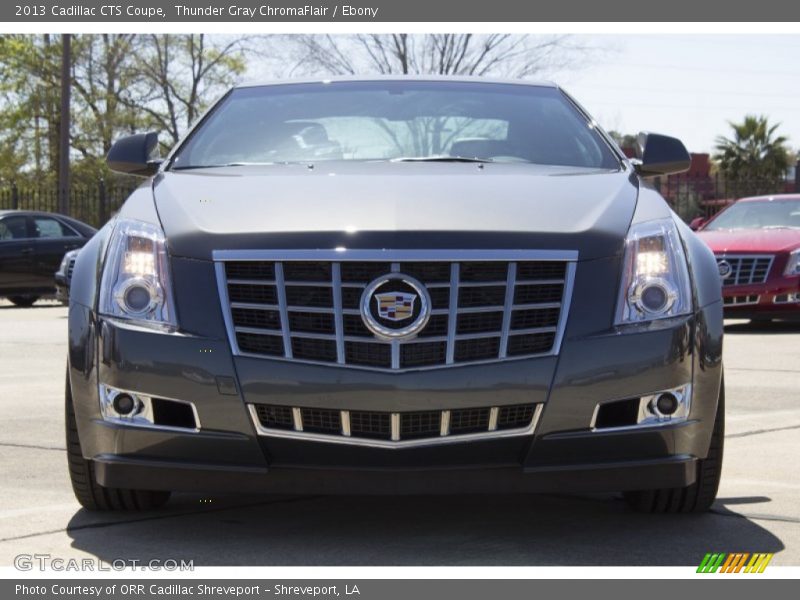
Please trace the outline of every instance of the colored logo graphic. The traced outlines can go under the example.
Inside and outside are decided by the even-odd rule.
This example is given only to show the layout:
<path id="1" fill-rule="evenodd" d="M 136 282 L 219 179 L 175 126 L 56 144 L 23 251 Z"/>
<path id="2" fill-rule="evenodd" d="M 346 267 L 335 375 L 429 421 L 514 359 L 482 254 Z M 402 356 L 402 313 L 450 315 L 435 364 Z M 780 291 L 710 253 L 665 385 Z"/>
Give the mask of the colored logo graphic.
<path id="1" fill-rule="evenodd" d="M 427 325 L 431 312 L 431 298 L 423 284 L 412 277 L 398 272 L 392 272 L 378 277 L 367 286 L 361 296 L 360 311 L 364 324 L 376 337 L 386 340 L 400 340 L 413 338 Z"/>
<path id="2" fill-rule="evenodd" d="M 698 573 L 763 573 L 767 566 L 773 558 L 773 553 L 732 553 L 728 554 L 724 553 L 707 553 L 704 557 L 696 571 Z"/>
<path id="3" fill-rule="evenodd" d="M 417 297 L 415 294 L 398 292 L 390 292 L 388 293 L 379 293 L 374 296 L 378 304 L 378 310 L 380 317 L 393 321 L 401 321 L 412 317 L 414 303 Z"/>

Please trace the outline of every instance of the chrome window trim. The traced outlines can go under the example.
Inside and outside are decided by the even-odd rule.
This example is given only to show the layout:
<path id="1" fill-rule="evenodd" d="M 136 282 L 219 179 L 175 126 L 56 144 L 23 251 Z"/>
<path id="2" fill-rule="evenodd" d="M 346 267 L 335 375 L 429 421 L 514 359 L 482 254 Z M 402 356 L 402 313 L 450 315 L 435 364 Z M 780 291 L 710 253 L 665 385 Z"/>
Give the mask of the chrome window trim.
<path id="1" fill-rule="evenodd" d="M 355 250 L 340 249 L 326 250 L 213 250 L 218 290 L 230 348 L 234 356 L 325 367 L 356 369 L 367 371 L 397 374 L 446 368 L 465 367 L 556 356 L 560 351 L 569 317 L 579 252 L 568 250 L 423 250 L 393 249 Z M 247 330 L 233 325 L 232 308 L 254 308 L 280 311 L 281 323 L 288 323 L 288 313 L 295 311 L 306 312 L 335 313 L 335 308 L 303 307 L 287 306 L 282 262 L 311 261 L 332 262 L 332 281 L 324 282 L 324 286 L 336 290 L 335 265 L 351 261 L 365 262 L 369 261 L 390 263 L 390 273 L 399 272 L 400 262 L 452 262 L 450 282 L 446 284 L 450 289 L 450 307 L 457 301 L 460 288 L 458 262 L 509 262 L 509 268 L 505 280 L 495 284 L 508 287 L 509 272 L 516 271 L 516 263 L 528 261 L 556 261 L 566 263 L 565 277 L 557 281 L 563 288 L 561 302 L 530 303 L 515 305 L 511 297 L 511 304 L 514 310 L 533 308 L 561 308 L 557 326 L 533 329 L 499 331 L 504 344 L 498 357 L 471 361 L 456 362 L 454 355 L 456 340 L 485 337 L 497 337 L 497 333 L 456 335 L 456 317 L 465 312 L 497 312 L 507 310 L 508 296 L 500 306 L 432 310 L 430 314 L 449 314 L 447 337 L 422 337 L 411 340 L 391 340 L 391 362 L 389 367 L 378 367 L 339 362 L 339 333 L 327 336 L 337 342 L 337 362 L 330 362 L 293 358 L 291 350 L 291 337 L 304 337 L 302 332 L 291 333 L 285 328 L 272 330 L 262 329 L 252 332 L 262 335 L 281 337 L 284 345 L 284 355 L 268 355 L 243 351 L 238 346 L 235 332 Z M 258 285 L 275 285 L 278 296 L 278 305 L 231 303 L 228 294 L 228 282 L 224 264 L 228 261 L 271 261 L 275 263 L 275 280 L 258 280 Z M 446 360 L 440 364 L 400 368 L 400 344 L 446 341 Z M 553 345 L 548 351 L 514 356 L 507 356 L 507 342 L 513 335 L 554 332 Z M 371 336 L 343 336 L 341 341 L 370 342 L 376 339 Z M 362 314 L 359 309 L 342 309 L 342 314 Z M 551 284 L 556 280 L 530 280 L 536 284 Z M 324 339 L 326 335 L 309 333 L 308 337 Z M 503 319 L 503 326 L 510 325 L 511 315 Z M 340 289 L 346 286 L 340 281 Z"/>
<path id="2" fill-rule="evenodd" d="M 354 437 L 350 436 L 313 433 L 303 431 L 267 428 L 262 425 L 258 417 L 256 404 L 246 404 L 258 436 L 360 446 L 376 448 L 393 449 L 432 446 L 504 438 L 527 436 L 534 435 L 543 411 L 544 403 L 537 403 L 535 407 L 533 417 L 529 426 L 522 428 L 487 431 L 464 434 L 446 434 L 442 432 L 439 436 L 419 439 L 397 440 L 398 441 Z M 392 437 L 395 437 L 395 427 L 399 429 L 399 413 L 391 413 Z M 449 411 L 441 411 L 447 412 L 449 421 Z"/>

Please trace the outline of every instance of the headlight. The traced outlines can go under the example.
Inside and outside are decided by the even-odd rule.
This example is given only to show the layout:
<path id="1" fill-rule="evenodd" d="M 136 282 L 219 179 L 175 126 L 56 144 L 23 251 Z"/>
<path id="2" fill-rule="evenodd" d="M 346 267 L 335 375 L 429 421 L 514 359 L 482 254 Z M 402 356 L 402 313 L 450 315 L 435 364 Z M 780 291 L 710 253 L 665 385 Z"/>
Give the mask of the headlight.
<path id="1" fill-rule="evenodd" d="M 625 242 L 624 268 L 615 322 L 619 325 L 687 314 L 691 312 L 692 300 L 686 258 L 676 226 L 670 218 L 638 224 L 631 227 Z"/>
<path id="2" fill-rule="evenodd" d="M 68 263 L 70 259 L 71 252 L 67 252 L 63 257 L 57 272 L 60 273 L 66 273 L 68 267 Z"/>
<path id="3" fill-rule="evenodd" d="M 784 276 L 793 276 L 800 275 L 800 248 L 791 252 L 784 272 Z"/>
<path id="4" fill-rule="evenodd" d="M 177 328 L 165 236 L 159 226 L 148 223 L 129 220 L 119 220 L 114 229 L 102 275 L 99 310 L 101 314 L 132 320 L 140 324 L 169 329 Z"/>

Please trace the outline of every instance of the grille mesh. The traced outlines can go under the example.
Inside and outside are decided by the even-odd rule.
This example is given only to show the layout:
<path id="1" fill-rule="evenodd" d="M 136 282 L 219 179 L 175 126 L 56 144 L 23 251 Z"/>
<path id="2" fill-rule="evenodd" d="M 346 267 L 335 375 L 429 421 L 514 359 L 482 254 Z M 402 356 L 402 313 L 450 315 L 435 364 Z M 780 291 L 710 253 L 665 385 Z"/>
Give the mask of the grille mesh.
<path id="1" fill-rule="evenodd" d="M 71 283 L 72 276 L 76 260 L 76 255 L 70 258 L 67 269 L 65 278 L 68 285 Z"/>
<path id="2" fill-rule="evenodd" d="M 772 255 L 750 256 L 745 255 L 739 256 L 726 256 L 717 256 L 718 265 L 727 262 L 730 267 L 730 273 L 721 279 L 724 286 L 758 284 L 766 282 L 773 259 Z"/>
<path id="3" fill-rule="evenodd" d="M 282 429 L 294 429 L 293 413 L 291 407 L 270 405 L 256 405 L 257 414 L 260 422 L 264 427 Z"/>
<path id="4" fill-rule="evenodd" d="M 564 316 L 561 309 L 566 299 L 569 262 L 565 260 L 489 261 L 467 261 L 455 263 L 445 261 L 389 262 L 353 261 L 294 261 L 228 260 L 223 263 L 232 338 L 237 344 L 236 352 L 311 362 L 392 370 L 417 369 L 553 353 L 556 342 L 556 334 Z M 420 281 L 430 294 L 433 313 L 417 337 L 394 343 L 375 337 L 364 324 L 360 312 L 360 303 L 366 284 L 391 271 L 400 271 Z M 450 307 L 451 296 L 458 301 Z"/>
<path id="5" fill-rule="evenodd" d="M 292 407 L 276 405 L 256 404 L 255 415 L 260 425 L 269 430 L 287 430 L 343 437 L 347 435 L 346 418 L 349 423 L 349 437 L 395 441 L 447 437 L 480 433 L 490 434 L 494 431 L 525 430 L 532 426 L 536 411 L 536 405 L 532 404 L 457 409 L 447 411 L 437 410 L 413 411 L 394 413 L 397 422 L 396 437 L 392 436 L 393 413 L 380 411 L 344 411 L 328 408 L 298 408 L 300 423 L 294 423 L 294 413 Z M 491 414 L 494 409 L 496 420 L 493 427 Z"/>

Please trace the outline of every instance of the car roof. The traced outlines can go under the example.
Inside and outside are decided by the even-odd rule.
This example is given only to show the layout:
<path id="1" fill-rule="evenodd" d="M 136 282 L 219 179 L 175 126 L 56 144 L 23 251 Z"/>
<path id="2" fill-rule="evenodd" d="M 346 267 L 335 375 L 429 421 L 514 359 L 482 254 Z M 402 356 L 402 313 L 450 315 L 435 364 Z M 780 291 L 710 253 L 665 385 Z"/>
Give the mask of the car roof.
<path id="1" fill-rule="evenodd" d="M 397 75 L 344 76 L 283 79 L 247 82 L 236 85 L 233 89 L 282 85 L 302 84 L 315 83 L 356 82 L 416 81 L 439 82 L 483 83 L 498 84 L 509 84 L 539 87 L 545 87 L 558 88 L 554 82 L 544 80 L 540 81 L 513 79 L 491 78 L 475 76 L 453 75 Z"/>
<path id="2" fill-rule="evenodd" d="M 800 194 L 775 194 L 771 195 L 756 196 L 741 198 L 735 202 L 758 202 L 781 201 L 796 201 L 800 200 Z"/>
<path id="3" fill-rule="evenodd" d="M 68 220 L 77 221 L 77 220 L 64 214 L 45 211 L 16 209 L 4 209 L 0 211 L 0 216 L 13 215 L 38 216 L 46 216 L 59 218 L 63 218 Z"/>
<path id="4" fill-rule="evenodd" d="M 2 209 L 0 212 L 0 217 L 12 215 L 27 216 L 44 216 L 57 218 L 65 221 L 74 227 L 77 227 L 83 229 L 82 233 L 85 235 L 91 235 L 90 232 L 98 231 L 94 227 L 73 217 L 59 213 L 45 211 L 13 209 Z"/>

